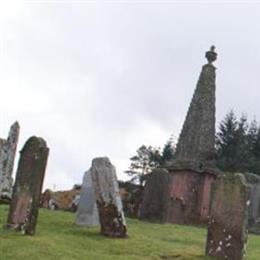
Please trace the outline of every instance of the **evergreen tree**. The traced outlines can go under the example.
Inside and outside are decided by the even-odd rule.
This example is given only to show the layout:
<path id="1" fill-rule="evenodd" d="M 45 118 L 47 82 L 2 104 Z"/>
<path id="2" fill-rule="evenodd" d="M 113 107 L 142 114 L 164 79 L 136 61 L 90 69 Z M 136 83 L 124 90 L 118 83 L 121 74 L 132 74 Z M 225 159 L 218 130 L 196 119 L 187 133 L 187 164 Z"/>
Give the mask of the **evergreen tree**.
<path id="1" fill-rule="evenodd" d="M 235 143 L 236 133 L 238 123 L 233 111 L 230 111 L 226 116 L 222 122 L 220 123 L 219 130 L 216 136 L 216 149 L 217 155 L 218 161 L 217 159 L 217 164 L 219 168 L 225 171 L 230 170 L 228 171 L 233 171 L 235 167 L 234 155 L 236 147 Z"/>
<path id="2" fill-rule="evenodd" d="M 239 171 L 244 172 L 248 170 L 250 166 L 251 157 L 252 153 L 251 154 L 250 148 L 248 132 L 248 128 L 247 117 L 244 115 L 242 115 L 238 123 L 238 125 L 236 131 L 234 143 L 235 147 L 234 146 L 235 152 L 234 154 L 233 154 L 235 166 L 234 167 L 234 171 Z"/>
<path id="3" fill-rule="evenodd" d="M 257 124 L 256 122 L 253 131 L 252 129 L 253 134 L 251 133 L 251 152 L 253 157 L 253 161 L 251 167 L 250 166 L 250 171 L 256 174 L 260 175 L 260 129 Z"/>
<path id="4" fill-rule="evenodd" d="M 175 148 L 173 140 L 173 136 L 171 136 L 164 146 L 161 157 L 162 158 L 161 161 L 161 165 L 163 165 L 167 162 L 173 159 L 174 156 Z"/>
<path id="5" fill-rule="evenodd" d="M 237 172 L 252 172 L 260 175 L 260 130 L 255 119 L 249 124 L 246 116 L 242 115 L 238 121 L 232 110 L 231 112 L 227 114 L 223 121 L 220 124 L 219 129 L 216 136 L 216 141 L 217 163 L 218 167 L 224 171 Z"/>

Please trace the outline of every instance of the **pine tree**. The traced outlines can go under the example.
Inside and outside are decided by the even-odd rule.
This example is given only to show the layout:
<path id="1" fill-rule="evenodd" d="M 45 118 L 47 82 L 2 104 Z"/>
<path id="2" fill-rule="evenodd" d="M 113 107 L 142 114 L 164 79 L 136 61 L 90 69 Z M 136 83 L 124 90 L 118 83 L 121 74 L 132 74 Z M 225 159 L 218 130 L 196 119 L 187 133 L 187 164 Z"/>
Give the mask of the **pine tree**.
<path id="1" fill-rule="evenodd" d="M 238 123 L 235 115 L 233 111 L 230 111 L 226 116 L 222 122 L 220 123 L 219 130 L 216 136 L 216 144 L 217 160 L 217 164 L 219 168 L 225 171 L 233 171 L 235 168 L 235 161 L 234 156 L 236 148 L 236 133 L 238 125 Z"/>
<path id="2" fill-rule="evenodd" d="M 254 131 L 251 138 L 252 139 L 251 144 L 251 151 L 254 159 L 253 160 L 252 164 L 250 168 L 250 171 L 256 174 L 260 175 L 260 128 L 256 123 Z"/>
<path id="3" fill-rule="evenodd" d="M 217 163 L 218 167 L 224 171 L 237 172 L 252 172 L 260 175 L 260 130 L 255 119 L 249 124 L 246 116 L 244 115 L 240 116 L 242 117 L 238 121 L 232 110 L 231 112 L 227 114 L 223 121 L 220 123 L 219 130 L 216 137 Z"/>
<path id="4" fill-rule="evenodd" d="M 161 157 L 162 157 L 161 164 L 162 165 L 163 165 L 169 161 L 173 159 L 175 150 L 175 148 L 173 140 L 173 136 L 171 136 L 164 146 Z"/>
<path id="5" fill-rule="evenodd" d="M 248 128 L 247 117 L 243 114 L 238 122 L 238 125 L 235 136 L 235 140 L 234 145 L 235 153 L 233 154 L 234 160 L 235 165 L 233 170 L 236 171 L 240 171 L 244 172 L 248 170 L 250 163 L 250 158 L 251 156 L 250 149 L 248 141 Z"/>

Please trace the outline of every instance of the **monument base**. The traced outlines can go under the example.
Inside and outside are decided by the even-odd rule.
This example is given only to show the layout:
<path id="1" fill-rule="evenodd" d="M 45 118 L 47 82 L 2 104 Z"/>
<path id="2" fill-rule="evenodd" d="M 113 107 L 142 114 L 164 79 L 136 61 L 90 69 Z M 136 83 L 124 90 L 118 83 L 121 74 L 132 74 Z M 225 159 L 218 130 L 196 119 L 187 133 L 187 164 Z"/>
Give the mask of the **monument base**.
<path id="1" fill-rule="evenodd" d="M 219 172 L 218 170 L 208 169 L 205 168 L 198 171 L 198 169 L 193 169 L 189 167 L 169 167 L 166 169 L 158 169 L 151 173 L 146 183 L 143 200 L 140 212 L 140 219 L 144 219 L 152 221 L 167 222 L 169 223 L 194 225 L 203 224 L 207 224 L 209 215 L 210 202 L 211 186 Z"/>

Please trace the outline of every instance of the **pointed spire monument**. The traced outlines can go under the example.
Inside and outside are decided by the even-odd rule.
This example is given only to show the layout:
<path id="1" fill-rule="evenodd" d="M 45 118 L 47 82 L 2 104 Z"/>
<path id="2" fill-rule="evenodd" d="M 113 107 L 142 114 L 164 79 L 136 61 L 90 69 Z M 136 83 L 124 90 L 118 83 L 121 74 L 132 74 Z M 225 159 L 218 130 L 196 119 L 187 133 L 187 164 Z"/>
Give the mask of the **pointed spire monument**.
<path id="1" fill-rule="evenodd" d="M 211 168 L 215 166 L 215 92 L 216 88 L 215 81 L 216 76 L 215 71 L 216 69 L 212 63 L 217 59 L 217 54 L 213 45 L 208 52 L 204 55 L 209 62 L 203 66 L 190 106 L 181 132 L 176 150 L 175 158 L 172 164 L 173 167 L 182 168 L 190 167 L 201 170 L 204 168 Z"/>
<path id="2" fill-rule="evenodd" d="M 205 55 L 208 63 L 203 66 L 181 133 L 178 142 L 174 159 L 165 166 L 166 169 L 158 169 L 159 173 L 153 172 L 147 180 L 140 212 L 140 218 L 151 220 L 156 219 L 163 222 L 167 222 L 179 224 L 206 224 L 208 220 L 210 206 L 211 186 L 220 172 L 215 165 L 215 77 L 215 68 L 212 63 L 216 60 L 217 56 L 214 45 Z"/>

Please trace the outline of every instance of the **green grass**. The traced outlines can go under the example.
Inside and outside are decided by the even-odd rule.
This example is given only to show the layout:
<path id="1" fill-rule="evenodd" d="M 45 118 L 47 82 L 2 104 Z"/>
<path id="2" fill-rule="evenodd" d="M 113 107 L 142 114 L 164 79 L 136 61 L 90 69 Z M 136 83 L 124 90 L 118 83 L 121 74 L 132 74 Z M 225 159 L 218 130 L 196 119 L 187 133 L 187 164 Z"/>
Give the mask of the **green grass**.
<path id="1" fill-rule="evenodd" d="M 93 260 L 133 260 L 164 259 L 168 260 L 175 259 L 179 260 L 206 259 L 203 255 L 205 245 L 206 229 L 187 226 L 183 226 L 167 224 L 155 224 L 143 222 L 132 219 L 127 219 L 129 239 L 113 239 L 104 237 L 99 234 L 99 228 L 89 228 L 79 227 L 73 224 L 74 218 L 74 214 L 60 211 L 52 211 L 41 209 L 38 221 L 37 231 L 35 236 L 24 236 L 15 232 L 4 230 L 0 228 L 0 260 Z M 260 260 L 260 236 L 250 235 L 248 249 L 248 260 Z M 9 207 L 1 205 L 0 208 L 0 224 L 2 227 L 5 223 Z"/>

